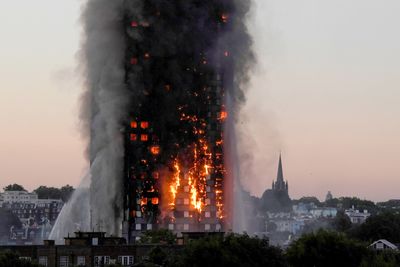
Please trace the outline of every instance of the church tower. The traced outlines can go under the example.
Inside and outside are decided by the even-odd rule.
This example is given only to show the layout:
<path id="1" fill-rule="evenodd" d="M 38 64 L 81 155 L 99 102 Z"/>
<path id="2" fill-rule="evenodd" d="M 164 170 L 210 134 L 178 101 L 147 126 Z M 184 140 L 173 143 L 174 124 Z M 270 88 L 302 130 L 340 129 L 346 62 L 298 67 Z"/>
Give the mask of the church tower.
<path id="1" fill-rule="evenodd" d="M 285 192 L 288 196 L 288 182 L 286 181 L 284 181 L 283 171 L 282 162 L 282 158 L 280 153 L 279 159 L 277 175 L 277 177 L 276 181 L 272 183 L 272 190 L 275 192 Z"/>

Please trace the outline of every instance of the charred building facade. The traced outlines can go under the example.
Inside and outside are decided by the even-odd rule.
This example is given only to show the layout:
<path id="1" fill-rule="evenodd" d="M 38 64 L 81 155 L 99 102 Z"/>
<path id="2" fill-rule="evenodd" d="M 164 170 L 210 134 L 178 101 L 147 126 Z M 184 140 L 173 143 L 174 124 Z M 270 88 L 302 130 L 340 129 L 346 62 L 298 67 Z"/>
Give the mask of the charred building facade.
<path id="1" fill-rule="evenodd" d="M 228 114 L 226 106 L 226 92 L 233 87 L 234 73 L 230 43 L 225 36 L 233 27 L 231 17 L 235 12 L 235 4 L 229 0 L 192 1 L 153 1 L 127 1 L 125 25 L 127 42 L 126 53 L 126 82 L 134 100 L 130 105 L 130 119 L 126 123 L 125 131 L 124 232 L 131 238 L 136 238 L 142 231 L 163 228 L 178 232 L 224 231 L 227 224 L 227 196 L 232 192 L 226 185 L 226 171 L 224 155 L 224 127 Z"/>

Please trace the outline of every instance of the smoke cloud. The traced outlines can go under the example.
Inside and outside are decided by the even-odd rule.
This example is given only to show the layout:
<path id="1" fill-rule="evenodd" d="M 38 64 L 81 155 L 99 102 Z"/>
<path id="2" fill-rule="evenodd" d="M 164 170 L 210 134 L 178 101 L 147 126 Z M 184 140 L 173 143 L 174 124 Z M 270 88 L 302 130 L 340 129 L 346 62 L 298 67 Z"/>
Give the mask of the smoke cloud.
<path id="1" fill-rule="evenodd" d="M 251 38 L 246 25 L 246 21 L 251 5 L 251 0 L 169 0 L 129 0 L 88 0 L 82 15 L 84 33 L 80 56 L 80 69 L 84 77 L 85 92 L 82 101 L 81 118 L 84 132 L 90 138 L 87 150 L 90 163 L 90 205 L 84 205 L 78 201 L 70 203 L 83 214 L 91 214 L 90 219 L 81 224 L 81 229 L 95 227 L 110 234 L 119 234 L 123 217 L 124 174 L 124 162 L 126 162 L 125 146 L 126 138 L 125 129 L 131 118 L 148 119 L 153 123 L 152 130 L 163 135 L 158 136 L 163 152 L 156 164 L 170 165 L 173 158 L 178 157 L 187 158 L 187 153 L 197 138 L 192 129 L 202 129 L 203 120 L 182 122 L 182 114 L 189 116 L 196 114 L 206 118 L 210 112 L 219 112 L 210 107 L 209 93 L 204 89 L 204 85 L 211 86 L 219 71 L 224 72 L 225 102 L 214 105 L 223 105 L 230 114 L 225 126 L 227 161 L 232 167 L 228 178 L 238 184 L 240 180 L 238 167 L 240 163 L 236 153 L 237 140 L 234 134 L 240 109 L 245 101 L 245 93 L 249 80 L 249 73 L 254 63 Z M 72 208 L 58 219 L 64 221 L 61 228 L 55 229 L 52 233 L 71 232 L 76 229 L 76 221 L 85 216 L 76 216 L 72 219 L 66 217 L 73 216 Z M 81 200 L 86 199 L 81 194 L 87 194 L 88 190 L 78 190 L 73 199 Z M 143 30 L 134 30 L 132 22 L 140 24 Z M 215 21 L 219 19 L 227 25 L 222 29 Z M 139 155 L 131 155 L 135 161 Z"/>

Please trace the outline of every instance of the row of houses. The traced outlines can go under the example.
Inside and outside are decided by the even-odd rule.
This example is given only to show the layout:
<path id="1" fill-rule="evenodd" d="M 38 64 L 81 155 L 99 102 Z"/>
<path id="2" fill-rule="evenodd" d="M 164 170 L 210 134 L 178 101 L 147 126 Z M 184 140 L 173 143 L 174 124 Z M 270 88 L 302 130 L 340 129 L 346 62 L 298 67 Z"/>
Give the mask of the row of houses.
<path id="1" fill-rule="evenodd" d="M 48 237 L 57 218 L 64 204 L 62 200 L 58 199 L 39 199 L 37 194 L 24 191 L 6 191 L 0 194 L 0 207 L 4 210 L 8 211 L 15 215 L 21 223 L 17 225 L 10 225 L 8 239 L 4 239 L 0 240 L 0 244 L 5 244 L 26 245 L 39 243 Z"/>
<path id="2" fill-rule="evenodd" d="M 75 232 L 75 236 L 71 237 L 65 237 L 63 245 L 56 245 L 53 240 L 44 240 L 43 244 L 39 245 L 17 246 L 0 246 L 0 252 L 5 251 L 11 251 L 15 253 L 22 259 L 37 263 L 44 267 L 64 267 L 79 266 L 92 267 L 109 266 L 115 264 L 125 266 L 133 266 L 138 263 L 149 259 L 149 253 L 156 247 L 161 247 L 167 251 L 174 251 L 182 249 L 184 245 L 193 240 L 209 236 L 222 236 L 226 233 L 220 232 L 210 232 L 184 233 L 178 238 L 174 244 L 168 244 L 164 241 L 157 244 L 128 244 L 124 238 L 118 237 L 108 236 L 103 232 Z"/>
<path id="3" fill-rule="evenodd" d="M 293 235 L 301 234 L 307 224 L 313 223 L 316 224 L 321 223 L 329 219 L 336 217 L 339 209 L 332 207 L 318 207 L 313 203 L 300 203 L 296 205 L 293 205 L 292 212 L 267 212 L 266 217 L 266 227 L 267 232 L 273 231 L 280 232 L 287 232 Z M 357 210 L 353 207 L 344 211 L 345 213 L 353 224 L 363 224 L 371 214 L 367 210 L 361 211 Z"/>

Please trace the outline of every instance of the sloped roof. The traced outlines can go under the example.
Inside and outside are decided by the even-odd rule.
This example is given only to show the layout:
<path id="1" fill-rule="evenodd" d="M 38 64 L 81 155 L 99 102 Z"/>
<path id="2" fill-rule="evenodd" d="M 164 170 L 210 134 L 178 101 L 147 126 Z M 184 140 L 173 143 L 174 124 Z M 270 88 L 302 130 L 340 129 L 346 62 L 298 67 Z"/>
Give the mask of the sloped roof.
<path id="1" fill-rule="evenodd" d="M 398 248 L 397 246 L 390 242 L 385 239 L 381 239 L 379 240 L 378 240 L 371 244 L 369 247 L 373 247 L 374 246 L 378 243 L 382 243 L 388 247 L 394 250 L 397 250 Z"/>

